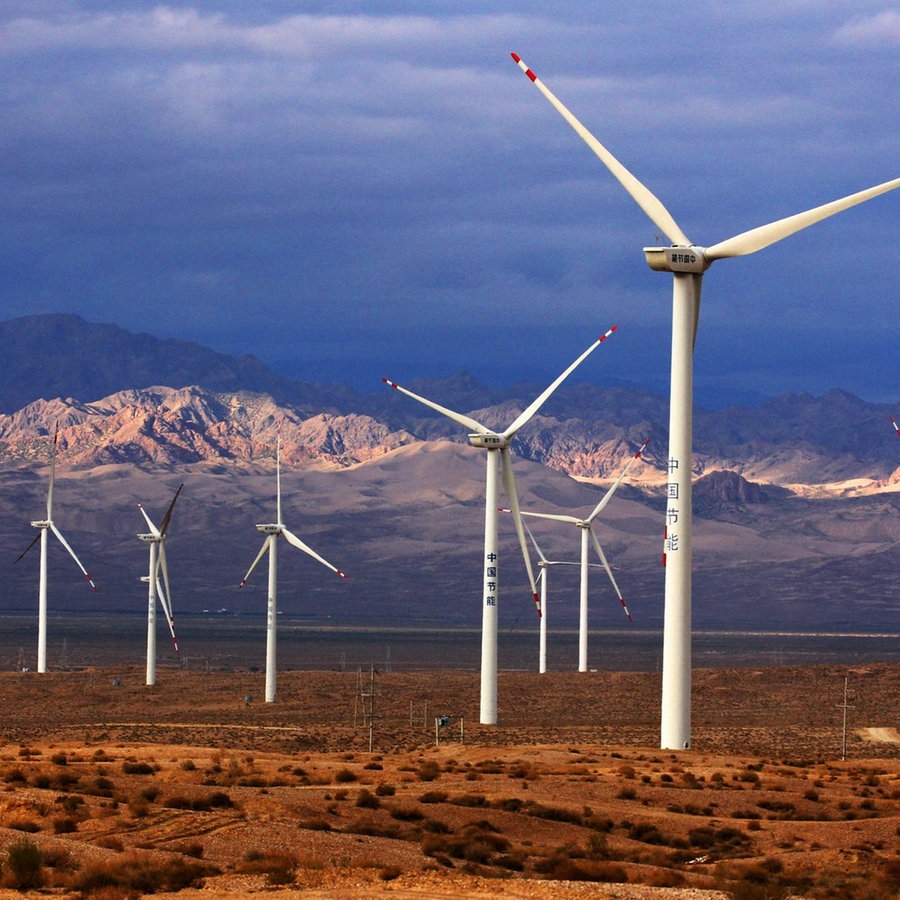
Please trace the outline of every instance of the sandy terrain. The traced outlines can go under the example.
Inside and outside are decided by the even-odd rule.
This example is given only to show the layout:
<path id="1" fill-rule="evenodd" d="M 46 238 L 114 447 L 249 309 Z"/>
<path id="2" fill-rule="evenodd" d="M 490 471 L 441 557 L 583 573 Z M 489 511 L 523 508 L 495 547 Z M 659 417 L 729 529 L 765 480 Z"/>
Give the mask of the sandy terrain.
<path id="1" fill-rule="evenodd" d="M 900 750 L 898 743 L 900 664 L 870 664 L 849 669 L 825 666 L 697 671 L 694 684 L 694 747 L 678 753 L 658 750 L 659 675 L 639 673 L 501 673 L 499 726 L 477 725 L 478 675 L 468 672 L 375 673 L 372 723 L 372 672 L 287 672 L 280 675 L 278 703 L 261 704 L 261 674 L 161 671 L 158 686 L 146 688 L 140 669 L 0 674 L 0 880 L 11 896 L 22 896 L 12 854 L 24 839 L 41 850 L 42 895 L 126 897 L 150 893 L 190 898 L 265 896 L 360 897 L 616 897 L 631 900 L 722 897 L 889 898 L 900 890 Z M 846 760 L 841 760 L 844 676 L 850 685 Z M 452 717 L 436 733 L 435 714 Z"/>

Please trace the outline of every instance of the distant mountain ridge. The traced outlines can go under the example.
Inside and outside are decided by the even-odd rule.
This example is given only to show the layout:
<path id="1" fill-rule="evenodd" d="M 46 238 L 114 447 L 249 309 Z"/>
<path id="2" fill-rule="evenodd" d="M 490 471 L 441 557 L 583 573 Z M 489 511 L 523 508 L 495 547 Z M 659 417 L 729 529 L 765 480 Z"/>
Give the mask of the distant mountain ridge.
<path id="1" fill-rule="evenodd" d="M 0 322 L 0 344 L 3 348 L 4 361 L 0 376 L 0 412 L 12 413 L 36 400 L 73 397 L 82 401 L 96 400 L 124 390 L 162 384 L 177 387 L 199 384 L 212 391 L 251 391 L 269 394 L 279 400 L 302 406 L 317 401 L 313 387 L 278 375 L 253 356 L 228 356 L 192 342 L 158 338 L 146 333 L 134 333 L 111 324 L 95 324 L 73 314 L 47 314 L 23 317 Z M 333 390 L 339 397 L 343 389 L 335 385 Z"/>
<path id="2" fill-rule="evenodd" d="M 262 618 L 265 608 L 264 579 L 239 591 L 237 584 L 260 547 L 256 523 L 273 521 L 275 433 L 281 430 L 285 523 L 351 576 L 347 582 L 308 568 L 303 553 L 282 553 L 283 614 L 326 623 L 451 623 L 477 627 L 480 617 L 479 561 L 484 495 L 484 455 L 468 446 L 463 430 L 387 387 L 365 395 L 340 386 L 299 384 L 272 374 L 257 360 L 227 358 L 204 348 L 92 325 L 74 317 L 32 317 L 5 334 L 32 327 L 38 336 L 11 347 L 9 365 L 0 370 L 0 393 L 31 399 L 0 417 L 0 542 L 9 564 L 0 568 L 0 597 L 4 611 L 34 612 L 36 557 L 11 564 L 34 537 L 29 524 L 46 510 L 47 470 L 53 428 L 60 427 L 54 518 L 96 577 L 102 593 L 85 597 L 83 580 L 65 556 L 51 552 L 51 609 L 146 610 L 145 547 L 134 537 L 143 526 L 136 503 L 159 515 L 184 482 L 167 545 L 178 611 L 222 610 Z M 900 586 L 900 444 L 888 420 L 888 408 L 833 390 L 823 396 L 787 395 L 751 408 L 695 412 L 695 609 L 698 625 L 724 628 L 897 628 L 896 596 Z M 572 383 L 563 386 L 514 441 L 516 476 L 523 509 L 588 513 L 646 436 L 652 441 L 603 515 L 600 538 L 639 627 L 659 627 L 662 620 L 661 548 L 665 514 L 667 400 L 645 389 Z M 490 424 L 508 424 L 544 385 L 486 389 L 464 373 L 448 379 L 410 383 L 414 390 Z M 513 534 L 504 523 L 504 615 L 509 625 L 533 621 L 533 606 Z M 621 608 L 599 576 L 592 585 L 591 627 L 622 627 Z M 560 572 L 552 611 L 554 627 L 575 627 L 577 587 Z M 564 560 L 578 553 L 571 532 L 543 522 L 534 526 L 544 551 Z"/>
<path id="3" fill-rule="evenodd" d="M 365 462 L 405 444 L 423 440 L 466 441 L 458 426 L 390 389 L 365 395 L 342 385 L 307 385 L 273 374 L 255 357 L 230 357 L 192 343 L 162 340 L 109 325 L 95 325 L 73 315 L 30 316 L 0 324 L 0 336 L 9 348 L 7 363 L 0 372 L 0 398 L 29 398 L 28 402 L 0 416 L 0 460 L 26 462 L 46 453 L 46 437 L 60 423 L 60 459 L 80 467 L 122 463 L 173 466 L 229 460 L 246 464 L 272 457 L 276 424 L 281 423 L 284 459 L 289 465 L 318 468 L 343 468 Z M 844 391 L 833 390 L 820 397 L 789 394 L 754 407 L 695 412 L 695 470 L 698 476 L 728 470 L 751 482 L 793 486 L 828 486 L 831 491 L 895 489 L 900 467 L 899 444 L 888 422 L 889 407 L 866 402 Z M 655 487 L 665 480 L 667 400 L 643 388 L 566 383 L 515 440 L 516 455 L 583 479 L 609 479 L 623 460 L 649 435 L 651 444 L 631 480 Z M 410 388 L 494 426 L 508 424 L 542 387 L 521 384 L 505 389 L 486 388 L 465 372 L 451 378 L 410 383 Z"/>

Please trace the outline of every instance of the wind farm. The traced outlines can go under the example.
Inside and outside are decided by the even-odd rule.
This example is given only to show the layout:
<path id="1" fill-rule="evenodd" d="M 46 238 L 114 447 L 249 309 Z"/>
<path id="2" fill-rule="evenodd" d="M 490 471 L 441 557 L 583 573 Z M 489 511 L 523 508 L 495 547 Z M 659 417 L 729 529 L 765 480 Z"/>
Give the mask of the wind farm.
<path id="1" fill-rule="evenodd" d="M 900 822 L 900 446 L 895 265 L 898 121 L 890 112 L 900 34 L 898 14 L 870 0 L 800 5 L 716 4 L 654 16 L 636 4 L 360 4 L 116 4 L 75 1 L 0 7 L 4 249 L 0 387 L 0 669 L 0 900 L 13 896 L 132 897 L 476 897 L 873 900 L 897 895 Z M 671 305 L 661 300 L 658 272 L 672 277 Z"/>

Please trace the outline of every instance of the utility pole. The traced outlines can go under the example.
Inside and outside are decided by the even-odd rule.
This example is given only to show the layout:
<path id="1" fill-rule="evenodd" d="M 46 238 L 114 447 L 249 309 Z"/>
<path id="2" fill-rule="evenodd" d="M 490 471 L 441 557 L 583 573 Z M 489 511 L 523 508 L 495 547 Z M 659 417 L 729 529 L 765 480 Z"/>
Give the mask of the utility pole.
<path id="1" fill-rule="evenodd" d="M 852 691 L 848 691 L 848 678 L 846 675 L 844 680 L 843 703 L 837 704 L 837 708 L 842 709 L 842 738 L 841 761 L 846 760 L 847 750 L 847 710 L 855 707 L 848 703 L 848 694 L 855 693 Z"/>

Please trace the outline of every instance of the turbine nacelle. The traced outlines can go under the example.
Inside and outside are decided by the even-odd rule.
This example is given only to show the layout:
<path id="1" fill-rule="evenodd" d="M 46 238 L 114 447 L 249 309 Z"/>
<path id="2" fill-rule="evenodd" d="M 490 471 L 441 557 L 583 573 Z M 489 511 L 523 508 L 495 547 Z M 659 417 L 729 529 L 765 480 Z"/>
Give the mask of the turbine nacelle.
<path id="1" fill-rule="evenodd" d="M 51 527 L 52 523 L 50 520 L 36 520 L 30 522 L 31 527 L 42 529 L 47 529 Z"/>
<path id="2" fill-rule="evenodd" d="M 647 265 L 655 271 L 678 273 L 689 273 L 702 274 L 711 264 L 712 260 L 707 259 L 703 248 L 692 246 L 685 246 L 674 245 L 667 247 L 647 247 L 643 248 Z"/>
<path id="3" fill-rule="evenodd" d="M 137 534 L 136 537 L 140 540 L 149 543 L 157 543 L 161 542 L 164 538 L 164 536 L 160 534 L 150 533 L 145 533 L 143 534 Z"/>
<path id="4" fill-rule="evenodd" d="M 267 524 L 257 524 L 256 528 L 258 532 L 269 535 L 280 534 L 283 532 L 283 526 L 276 523 L 269 523 Z"/>
<path id="5" fill-rule="evenodd" d="M 481 449 L 494 450 L 502 450 L 507 448 L 510 443 L 510 437 L 503 434 L 493 433 L 471 433 L 467 436 L 472 447 Z"/>

